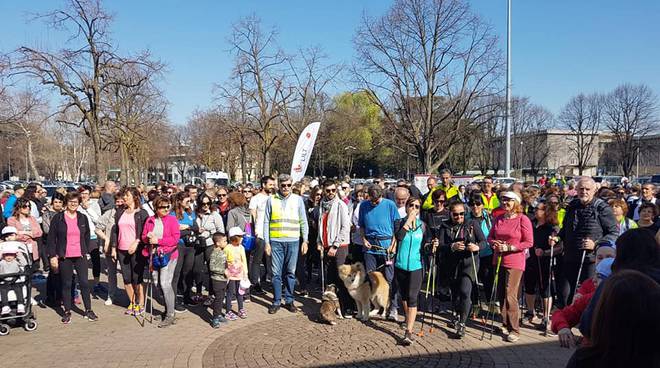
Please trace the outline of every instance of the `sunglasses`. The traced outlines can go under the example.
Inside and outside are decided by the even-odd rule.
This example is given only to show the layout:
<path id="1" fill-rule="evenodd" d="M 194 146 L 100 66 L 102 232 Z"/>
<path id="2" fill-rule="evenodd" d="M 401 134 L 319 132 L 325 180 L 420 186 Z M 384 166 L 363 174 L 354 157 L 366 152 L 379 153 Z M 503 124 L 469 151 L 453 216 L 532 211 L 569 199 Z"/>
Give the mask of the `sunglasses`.
<path id="1" fill-rule="evenodd" d="M 202 206 L 208 206 L 211 204 L 208 202 L 204 202 L 203 201 Z"/>
<path id="2" fill-rule="evenodd" d="M 292 184 L 280 184 L 280 187 L 284 188 L 288 187 L 292 187 Z"/>
<path id="3" fill-rule="evenodd" d="M 241 192 L 247 194 L 250 193 L 252 192 L 248 190 L 245 190 Z"/>
<path id="4" fill-rule="evenodd" d="M 482 206 L 484 204 L 482 203 L 476 203 L 472 202 L 474 203 L 469 203 L 469 206 L 474 207 L 478 206 Z"/>
<path id="5" fill-rule="evenodd" d="M 28 208 L 32 207 L 28 204 L 24 204 L 26 205 L 22 205 L 21 208 Z"/>
<path id="6" fill-rule="evenodd" d="M 325 192 L 328 193 L 336 193 L 337 189 L 326 189 Z"/>
<path id="7" fill-rule="evenodd" d="M 350 188 L 347 186 L 342 186 L 342 189 L 346 190 Z"/>
<path id="8" fill-rule="evenodd" d="M 218 194 L 219 197 L 227 197 L 227 194 Z"/>
<path id="9" fill-rule="evenodd" d="M 512 198 L 511 198 L 505 198 L 501 201 L 506 202 L 512 202 L 516 200 Z"/>
<path id="10" fill-rule="evenodd" d="M 436 204 L 443 204 L 447 201 L 443 200 L 437 200 L 433 202 Z"/>
<path id="11" fill-rule="evenodd" d="M 465 216 L 465 212 L 460 212 L 458 213 L 452 213 L 452 216 L 455 217 L 463 217 Z"/>
<path id="12" fill-rule="evenodd" d="M 420 208 L 420 205 L 416 204 L 412 204 L 407 207 L 411 208 L 418 209 Z"/>
<path id="13" fill-rule="evenodd" d="M 169 209 L 169 206 L 158 206 L 157 208 L 158 210 Z"/>

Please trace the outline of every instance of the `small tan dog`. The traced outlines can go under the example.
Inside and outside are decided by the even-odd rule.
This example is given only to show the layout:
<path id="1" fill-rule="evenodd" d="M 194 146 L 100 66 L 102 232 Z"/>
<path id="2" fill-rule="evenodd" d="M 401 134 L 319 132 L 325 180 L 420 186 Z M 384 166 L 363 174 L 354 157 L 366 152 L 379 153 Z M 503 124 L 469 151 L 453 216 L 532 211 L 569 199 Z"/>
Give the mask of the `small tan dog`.
<path id="1" fill-rule="evenodd" d="M 357 319 L 368 322 L 371 310 L 371 303 L 374 303 L 376 313 L 379 308 L 383 308 L 382 318 L 386 318 L 387 309 L 389 298 L 389 285 L 383 274 L 377 271 L 373 271 L 367 274 L 364 265 L 360 262 L 350 265 L 343 265 L 338 268 L 339 276 L 344 283 L 350 295 L 356 301 L 358 312 Z"/>
<path id="2" fill-rule="evenodd" d="M 326 285 L 326 288 L 322 296 L 322 301 L 320 311 L 321 320 L 328 323 L 332 325 L 337 325 L 337 319 L 343 319 L 343 315 L 342 315 L 339 301 L 337 295 L 337 289 L 334 284 Z"/>

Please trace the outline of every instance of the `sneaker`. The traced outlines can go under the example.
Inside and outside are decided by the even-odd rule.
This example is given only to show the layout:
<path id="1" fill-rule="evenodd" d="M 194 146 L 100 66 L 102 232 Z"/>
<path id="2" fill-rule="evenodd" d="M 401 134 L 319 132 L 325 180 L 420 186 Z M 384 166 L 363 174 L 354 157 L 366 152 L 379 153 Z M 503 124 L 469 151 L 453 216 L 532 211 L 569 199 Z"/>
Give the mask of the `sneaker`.
<path id="1" fill-rule="evenodd" d="M 199 305 L 198 301 L 197 303 L 193 298 L 190 299 L 185 301 L 184 303 L 186 306 L 193 307 Z"/>
<path id="2" fill-rule="evenodd" d="M 414 341 L 414 337 L 412 333 L 408 331 L 406 331 L 403 338 L 402 343 L 403 345 L 408 346 L 412 345 Z"/>
<path id="3" fill-rule="evenodd" d="M 85 312 L 84 318 L 92 322 L 98 321 L 98 316 L 91 310 L 89 310 Z"/>
<path id="4" fill-rule="evenodd" d="M 212 328 L 217 329 L 220 327 L 221 321 L 217 318 L 213 318 L 215 319 L 212 319 L 210 324 Z"/>
<path id="5" fill-rule="evenodd" d="M 133 315 L 135 306 L 133 303 L 130 303 L 126 310 L 125 310 L 124 314 L 127 315 Z"/>
<path id="6" fill-rule="evenodd" d="M 78 305 L 82 304 L 82 301 L 80 296 L 79 294 L 74 297 L 74 302 L 77 306 Z"/>
<path id="7" fill-rule="evenodd" d="M 9 315 L 11 312 L 11 308 L 8 306 L 3 306 L 0 312 L 1 315 Z"/>
<path id="8" fill-rule="evenodd" d="M 30 302 L 32 306 L 37 306 L 38 304 L 38 303 L 34 297 L 31 297 L 31 298 Z M 77 303 L 75 304 L 79 304 L 81 303 Z"/>
<path id="9" fill-rule="evenodd" d="M 297 313 L 299 310 L 294 304 L 293 302 L 289 303 L 285 303 L 283 307 L 287 310 L 292 313 Z"/>
<path id="10" fill-rule="evenodd" d="M 241 309 L 240 311 L 239 309 L 239 313 L 238 316 L 242 319 L 246 319 L 247 317 L 247 313 L 245 309 Z"/>
<path id="11" fill-rule="evenodd" d="M 178 304 L 176 305 L 175 306 L 175 312 L 178 313 L 182 313 L 187 312 L 187 310 L 183 305 L 179 304 Z"/>
<path id="12" fill-rule="evenodd" d="M 513 332 L 512 332 L 508 334 L 506 338 L 506 341 L 513 343 L 519 340 L 520 339 L 519 335 Z"/>
<path id="13" fill-rule="evenodd" d="M 229 311 L 225 316 L 226 319 L 230 321 L 234 321 L 238 319 L 238 317 L 233 311 Z"/>
<path id="14" fill-rule="evenodd" d="M 395 310 L 391 310 L 387 318 L 387 320 L 397 322 L 399 322 L 398 312 Z"/>
<path id="15" fill-rule="evenodd" d="M 269 305 L 268 312 L 270 314 L 274 314 L 278 312 L 280 308 L 280 305 L 271 305 L 270 307 Z"/>
<path id="16" fill-rule="evenodd" d="M 144 312 L 144 308 L 140 305 L 135 305 L 133 315 L 138 316 L 142 315 Z"/>
<path id="17" fill-rule="evenodd" d="M 264 295 L 265 293 L 265 292 L 261 287 L 260 285 L 256 285 L 251 288 L 252 289 L 251 292 L 252 295 Z"/>
<path id="18" fill-rule="evenodd" d="M 109 297 L 105 300 L 104 304 L 107 306 L 109 306 L 113 305 L 113 301 L 112 301 L 111 297 Z"/>
<path id="19" fill-rule="evenodd" d="M 68 311 L 66 312 L 65 312 L 61 319 L 61 322 L 64 324 L 70 324 L 71 322 L 71 313 L 72 312 Z"/>
<path id="20" fill-rule="evenodd" d="M 462 339 L 465 335 L 465 329 L 466 327 L 464 323 L 458 323 L 457 325 L 456 332 L 456 336 L 458 339 Z"/>
<path id="21" fill-rule="evenodd" d="M 172 316 L 165 316 L 158 325 L 158 328 L 166 328 L 172 325 L 176 324 L 176 319 L 174 315 L 170 315 Z"/>
<path id="22" fill-rule="evenodd" d="M 16 310 L 17 314 L 24 314 L 26 310 L 25 305 L 23 304 L 18 304 Z"/>

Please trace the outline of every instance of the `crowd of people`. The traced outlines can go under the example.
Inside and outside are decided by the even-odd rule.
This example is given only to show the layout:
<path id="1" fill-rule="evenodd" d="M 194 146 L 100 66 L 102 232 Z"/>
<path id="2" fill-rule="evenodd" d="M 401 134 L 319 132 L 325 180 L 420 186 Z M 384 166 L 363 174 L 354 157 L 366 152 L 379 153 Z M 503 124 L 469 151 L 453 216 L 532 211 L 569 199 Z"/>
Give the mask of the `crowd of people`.
<path id="1" fill-rule="evenodd" d="M 361 261 L 367 272 L 380 271 L 390 285 L 388 319 L 405 324 L 404 345 L 413 344 L 419 302 L 433 285 L 431 298 L 450 301 L 449 318 L 457 339 L 464 337 L 468 324 L 487 330 L 488 324 L 474 322 L 486 317 L 497 322 L 498 330 L 506 341 L 517 342 L 522 324 L 557 336 L 563 347 L 581 346 L 568 363 L 572 366 L 592 366 L 607 360 L 658 364 L 658 353 L 651 342 L 658 332 L 660 264 L 660 229 L 658 191 L 652 183 L 641 185 L 596 183 L 590 176 L 566 181 L 560 178 L 543 178 L 535 183 L 498 184 L 490 175 L 471 185 L 455 186 L 450 170 L 441 170 L 439 177 L 429 177 L 424 192 L 402 179 L 389 188 L 381 178 L 370 183 L 352 185 L 349 180 L 309 179 L 294 183 L 289 175 L 262 178 L 258 188 L 249 183 L 229 188 L 207 183 L 203 186 L 167 184 L 120 188 L 112 181 L 96 187 L 83 185 L 73 192 L 57 191 L 47 204 L 44 187 L 36 183 L 15 186 L 12 195 L 3 196 L 2 240 L 23 243 L 29 247 L 34 271 L 47 276 L 46 293 L 40 302 L 62 310 L 62 323 L 71 323 L 73 305 L 83 302 L 83 317 L 93 322 L 99 318 L 92 309 L 91 296 L 102 298 L 111 307 L 125 291 L 128 301 L 124 314 L 141 316 L 145 311 L 146 284 L 154 285 L 156 299 L 165 307 L 158 326 L 164 328 L 176 324 L 176 315 L 197 306 L 212 308 L 211 326 L 216 328 L 229 321 L 248 318 L 244 304 L 272 289 L 271 315 L 283 308 L 296 314 L 295 299 L 319 290 L 318 269 L 323 266 L 324 283 L 336 285 L 343 316 L 354 316 L 355 305 L 339 277 L 338 266 Z M 15 248 L 1 246 L 0 274 L 17 270 Z M 117 271 L 122 275 L 124 290 L 117 287 Z M 432 313 L 442 312 L 425 304 L 419 306 Z M 572 327 L 580 327 L 581 337 L 573 335 Z M 2 314 L 10 314 L 11 308 L 2 304 Z M 107 273 L 107 284 L 100 281 L 102 272 Z"/>

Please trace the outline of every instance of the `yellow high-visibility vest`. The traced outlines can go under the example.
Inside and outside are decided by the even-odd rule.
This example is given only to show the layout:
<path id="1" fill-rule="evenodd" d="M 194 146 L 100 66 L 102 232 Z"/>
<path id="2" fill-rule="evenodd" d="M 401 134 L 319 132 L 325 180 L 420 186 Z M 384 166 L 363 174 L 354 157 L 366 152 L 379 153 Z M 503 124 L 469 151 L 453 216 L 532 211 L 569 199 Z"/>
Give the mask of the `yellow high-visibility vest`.
<path id="1" fill-rule="evenodd" d="M 499 207 L 500 205 L 499 199 L 495 193 L 493 193 L 489 200 L 487 196 L 486 197 L 484 193 L 481 193 L 482 200 L 484 204 L 484 209 L 488 210 L 489 215 L 494 209 Z"/>
<path id="2" fill-rule="evenodd" d="M 269 224 L 269 235 L 271 239 L 286 238 L 299 238 L 301 233 L 301 220 L 299 216 L 299 210 L 297 206 L 299 202 L 292 193 L 286 201 L 286 206 L 283 208 L 283 202 L 280 195 L 276 194 L 270 198 L 271 202 L 271 214 Z"/>

